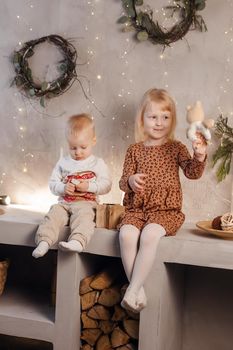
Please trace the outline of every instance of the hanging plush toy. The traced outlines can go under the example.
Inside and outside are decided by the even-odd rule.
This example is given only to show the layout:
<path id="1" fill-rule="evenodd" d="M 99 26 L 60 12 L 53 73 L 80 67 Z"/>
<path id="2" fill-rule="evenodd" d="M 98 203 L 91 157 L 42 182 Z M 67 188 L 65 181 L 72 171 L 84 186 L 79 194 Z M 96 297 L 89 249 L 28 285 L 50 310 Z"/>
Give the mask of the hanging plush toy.
<path id="1" fill-rule="evenodd" d="M 186 116 L 187 121 L 190 125 L 187 131 L 187 138 L 192 141 L 196 141 L 198 137 L 197 134 L 200 133 L 203 135 L 207 142 L 211 140 L 211 134 L 209 129 L 211 129 L 214 125 L 214 120 L 212 119 L 205 119 L 204 113 L 202 105 L 200 101 L 197 101 L 193 107 L 189 106 L 187 108 L 187 118 Z"/>

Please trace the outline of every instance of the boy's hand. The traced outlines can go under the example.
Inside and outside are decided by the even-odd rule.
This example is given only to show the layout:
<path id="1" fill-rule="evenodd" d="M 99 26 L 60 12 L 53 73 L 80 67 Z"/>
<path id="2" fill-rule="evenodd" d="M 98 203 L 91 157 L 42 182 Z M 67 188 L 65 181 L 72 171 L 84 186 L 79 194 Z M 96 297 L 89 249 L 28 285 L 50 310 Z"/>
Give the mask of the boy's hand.
<path id="1" fill-rule="evenodd" d="M 138 174 L 131 175 L 128 180 L 129 185 L 134 192 L 137 193 L 142 193 L 144 189 L 146 174 Z"/>
<path id="2" fill-rule="evenodd" d="M 192 142 L 192 145 L 194 152 L 195 157 L 198 161 L 203 162 L 206 156 L 207 144 L 206 140 L 202 134 L 201 133 L 197 133 L 198 140 Z"/>
<path id="3" fill-rule="evenodd" d="M 87 181 L 82 181 L 82 180 L 75 186 L 75 190 L 78 192 L 85 192 L 87 191 L 89 186 L 89 182 Z"/>
<path id="4" fill-rule="evenodd" d="M 64 190 L 64 194 L 68 195 L 72 195 L 70 196 L 74 195 L 75 189 L 75 185 L 69 182 L 69 183 L 66 184 Z"/>

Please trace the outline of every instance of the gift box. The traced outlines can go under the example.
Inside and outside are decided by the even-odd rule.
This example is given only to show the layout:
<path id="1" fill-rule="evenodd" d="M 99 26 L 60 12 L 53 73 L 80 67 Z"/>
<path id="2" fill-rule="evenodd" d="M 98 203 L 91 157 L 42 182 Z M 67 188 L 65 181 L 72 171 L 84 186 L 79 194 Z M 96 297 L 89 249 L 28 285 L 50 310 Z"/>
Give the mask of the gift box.
<path id="1" fill-rule="evenodd" d="M 116 229 L 118 224 L 119 224 L 122 216 L 125 210 L 124 206 L 123 206 L 119 204 L 98 204 L 96 210 L 96 227 L 99 228 Z"/>

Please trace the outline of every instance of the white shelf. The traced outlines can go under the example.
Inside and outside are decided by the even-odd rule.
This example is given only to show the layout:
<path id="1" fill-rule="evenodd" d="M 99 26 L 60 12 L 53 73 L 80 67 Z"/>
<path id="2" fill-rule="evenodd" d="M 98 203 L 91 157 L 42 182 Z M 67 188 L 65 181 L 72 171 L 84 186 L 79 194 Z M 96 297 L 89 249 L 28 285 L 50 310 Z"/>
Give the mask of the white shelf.
<path id="1" fill-rule="evenodd" d="M 184 302 L 186 281 L 189 277 L 191 287 L 197 285 L 192 281 L 196 270 L 198 275 L 197 281 L 202 285 L 197 266 L 229 270 L 233 270 L 233 241 L 226 241 L 212 237 L 196 229 L 194 223 L 186 223 L 174 237 L 165 237 L 161 239 L 153 268 L 145 286 L 148 299 L 148 307 L 140 314 L 139 350 L 157 349 L 187 350 L 182 346 L 183 336 L 182 326 L 184 319 L 183 310 L 185 310 Z M 120 257 L 118 232 L 113 230 L 96 229 L 92 239 L 84 254 L 68 254 L 59 250 L 57 254 L 57 279 L 56 312 L 49 305 L 49 298 L 45 298 L 39 294 L 33 294 L 16 289 L 8 289 L 0 298 L 0 330 L 1 334 L 44 340 L 53 343 L 53 350 L 78 350 L 80 341 L 80 304 L 78 287 L 81 279 L 87 275 L 87 271 L 93 267 L 97 256 L 110 257 Z M 0 238 L 1 244 L 33 247 L 35 233 L 42 214 L 8 208 L 6 214 L 0 216 Z M 65 239 L 70 232 L 67 227 L 62 230 L 60 238 Z M 217 347 L 225 350 L 232 348 L 232 340 L 229 347 Z M 31 272 L 33 277 L 35 272 L 31 265 Z M 193 293 L 189 299 L 192 306 Z M 199 323 L 198 319 L 194 318 L 195 325 Z M 202 290 L 198 299 L 202 300 Z M 229 326 L 227 321 L 222 327 Z M 214 269 L 207 269 L 207 274 Z M 208 296 L 210 287 L 205 294 Z M 187 309 L 186 319 L 190 309 Z M 169 337 L 166 335 L 169 328 Z M 193 269 L 188 265 L 194 265 Z M 39 266 L 42 270 L 45 266 Z M 24 259 L 23 253 L 20 258 Z M 192 287 L 187 289 L 192 291 Z"/>
<path id="2" fill-rule="evenodd" d="M 55 314 L 54 307 L 50 306 L 48 301 L 48 297 L 38 292 L 31 291 L 24 289 L 14 289 L 6 288 L 4 292 L 0 298 L 0 317 L 11 317 L 41 322 L 49 323 L 53 323 L 55 318 Z"/>
<path id="3" fill-rule="evenodd" d="M 37 293 L 24 289 L 14 289 L 6 288 L 0 299 L 0 316 L 1 332 L 2 334 L 18 336 L 46 340 L 51 341 L 54 327 L 54 322 L 55 314 L 54 307 L 50 306 L 47 298 L 42 294 L 37 292 Z"/>

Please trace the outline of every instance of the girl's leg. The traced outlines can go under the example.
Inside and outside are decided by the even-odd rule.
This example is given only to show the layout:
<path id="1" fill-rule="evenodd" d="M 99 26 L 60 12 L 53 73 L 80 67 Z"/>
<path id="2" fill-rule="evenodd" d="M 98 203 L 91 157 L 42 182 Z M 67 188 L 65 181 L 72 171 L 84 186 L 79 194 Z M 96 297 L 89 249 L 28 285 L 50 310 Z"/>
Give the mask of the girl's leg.
<path id="1" fill-rule="evenodd" d="M 121 257 L 125 272 L 129 282 L 130 282 L 131 278 L 138 249 L 138 243 L 140 234 L 140 230 L 136 227 L 132 225 L 123 225 L 120 230 L 119 238 L 120 242 Z M 136 300 L 130 301 L 124 299 L 126 298 L 123 298 L 122 303 L 122 307 L 131 309 L 132 310 L 136 309 Z"/>
<path id="2" fill-rule="evenodd" d="M 138 242 L 140 234 L 140 230 L 136 227 L 132 225 L 123 225 L 120 229 L 119 237 L 121 254 L 122 261 L 126 275 L 129 281 L 131 280 L 132 273 L 134 264 L 138 249 Z"/>
<path id="3" fill-rule="evenodd" d="M 130 283 L 126 293 L 126 298 L 129 298 L 131 300 L 135 299 L 145 282 L 153 265 L 154 260 L 156 255 L 157 247 L 161 237 L 165 236 L 166 232 L 164 228 L 160 225 L 151 223 L 144 227 L 141 233 L 139 250 L 136 257 Z M 144 305 L 140 308 L 142 309 Z"/>

